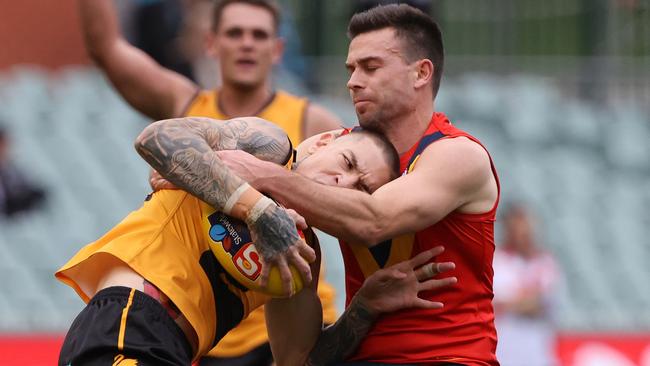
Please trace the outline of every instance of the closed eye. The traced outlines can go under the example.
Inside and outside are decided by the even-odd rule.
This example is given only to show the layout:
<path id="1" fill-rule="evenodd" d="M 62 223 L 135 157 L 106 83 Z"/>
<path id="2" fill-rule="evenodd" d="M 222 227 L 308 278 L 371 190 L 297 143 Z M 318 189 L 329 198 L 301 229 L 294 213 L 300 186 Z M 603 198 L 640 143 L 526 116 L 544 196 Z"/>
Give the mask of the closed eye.
<path id="1" fill-rule="evenodd" d="M 348 170 L 350 170 L 354 168 L 354 165 L 350 158 L 349 158 L 344 154 L 342 154 L 343 158 L 344 158 L 345 164 Z"/>

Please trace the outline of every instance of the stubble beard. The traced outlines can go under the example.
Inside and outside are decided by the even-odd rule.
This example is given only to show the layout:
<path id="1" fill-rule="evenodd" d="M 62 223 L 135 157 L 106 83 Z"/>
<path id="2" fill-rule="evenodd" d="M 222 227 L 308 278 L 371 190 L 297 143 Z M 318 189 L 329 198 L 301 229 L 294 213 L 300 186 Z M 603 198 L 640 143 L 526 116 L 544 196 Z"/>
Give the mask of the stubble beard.
<path id="1" fill-rule="evenodd" d="M 382 110 L 379 111 L 368 116 L 362 117 L 358 114 L 357 115 L 359 122 L 360 126 L 366 129 L 368 129 L 382 133 L 386 133 L 385 132 L 388 126 L 387 123 L 391 117 L 385 114 Z"/>

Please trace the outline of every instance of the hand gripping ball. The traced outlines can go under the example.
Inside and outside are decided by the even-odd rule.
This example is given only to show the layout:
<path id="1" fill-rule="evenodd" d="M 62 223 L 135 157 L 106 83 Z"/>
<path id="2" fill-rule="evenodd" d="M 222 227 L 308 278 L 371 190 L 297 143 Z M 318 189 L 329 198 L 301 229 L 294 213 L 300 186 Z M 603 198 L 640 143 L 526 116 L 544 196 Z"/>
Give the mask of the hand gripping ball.
<path id="1" fill-rule="evenodd" d="M 215 212 L 204 218 L 204 226 L 208 231 L 210 248 L 212 252 L 226 271 L 242 285 L 249 289 L 261 292 L 273 297 L 285 297 L 282 286 L 279 268 L 275 267 L 271 268 L 267 287 L 262 287 L 260 283 L 263 265 L 261 257 L 252 241 L 248 227 L 243 221 L 236 219 L 219 212 Z M 297 293 L 304 287 L 301 276 L 294 266 L 290 265 L 293 293 Z M 303 233 L 299 231 L 300 236 L 304 238 Z"/>

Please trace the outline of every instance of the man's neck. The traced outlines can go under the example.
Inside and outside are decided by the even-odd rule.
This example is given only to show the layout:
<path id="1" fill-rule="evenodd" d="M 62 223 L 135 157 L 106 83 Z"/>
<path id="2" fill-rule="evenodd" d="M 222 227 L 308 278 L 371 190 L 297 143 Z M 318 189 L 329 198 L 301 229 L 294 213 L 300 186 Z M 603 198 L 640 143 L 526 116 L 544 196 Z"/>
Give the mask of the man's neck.
<path id="1" fill-rule="evenodd" d="M 231 87 L 224 86 L 220 88 L 218 104 L 220 111 L 229 117 L 255 116 L 268 104 L 273 93 L 265 84 L 263 87 L 247 90 Z"/>
<path id="2" fill-rule="evenodd" d="M 434 111 L 432 102 L 431 105 L 424 108 L 418 109 L 412 112 L 394 120 L 387 124 L 388 128 L 384 133 L 394 146 L 400 155 L 406 153 L 413 145 L 419 141 L 429 125 Z"/>

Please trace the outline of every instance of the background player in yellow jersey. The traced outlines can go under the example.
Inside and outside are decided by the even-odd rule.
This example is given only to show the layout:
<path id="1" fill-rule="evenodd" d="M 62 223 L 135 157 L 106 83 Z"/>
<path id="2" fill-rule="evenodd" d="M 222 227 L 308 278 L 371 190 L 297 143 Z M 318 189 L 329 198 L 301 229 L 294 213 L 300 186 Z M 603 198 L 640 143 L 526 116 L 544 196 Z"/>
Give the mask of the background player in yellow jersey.
<path id="1" fill-rule="evenodd" d="M 146 54 L 130 44 L 121 36 L 111 0 L 78 0 L 81 12 L 82 26 L 86 47 L 91 57 L 106 74 L 116 89 L 132 107 L 153 119 L 162 119 L 183 116 L 202 116 L 220 119 L 257 115 L 282 127 L 295 144 L 299 144 L 304 138 L 340 127 L 340 121 L 325 109 L 281 90 L 273 90 L 271 83 L 272 67 L 281 60 L 283 43 L 277 34 L 280 14 L 277 4 L 269 0 L 224 0 L 216 2 L 212 18 L 212 29 L 208 38 L 208 53 L 219 59 L 222 84 L 217 90 L 201 91 L 199 86 L 183 76 L 160 66 Z M 223 340 L 222 345 L 209 354 L 224 358 L 228 365 L 238 362 L 242 365 L 258 365 L 264 362 L 269 363 L 270 357 L 262 308 L 249 317 Z M 319 288 L 326 323 L 335 321 L 334 292 L 330 284 L 323 283 Z M 220 365 L 204 361 L 202 365 Z M 156 181 L 158 176 L 154 174 L 151 181 Z"/>
<path id="2" fill-rule="evenodd" d="M 216 2 L 212 31 L 209 37 L 208 53 L 219 59 L 222 84 L 218 90 L 218 97 L 208 113 L 218 112 L 220 118 L 259 115 L 265 119 L 264 111 L 276 98 L 286 96 L 284 92 L 274 93 L 271 83 L 271 70 L 281 59 L 283 44 L 277 33 L 280 15 L 274 0 L 225 0 Z M 128 43 L 121 35 L 112 0 L 78 0 L 86 49 L 91 57 L 107 76 L 115 88 L 132 107 L 155 120 L 184 116 L 188 110 L 188 106 L 194 102 L 200 87 L 185 77 L 161 66 L 145 53 Z M 298 119 L 289 129 L 297 128 L 297 133 L 287 131 L 292 140 L 299 141 L 303 137 L 337 128 L 341 125 L 336 117 L 321 107 L 313 104 L 302 104 L 301 108 L 304 113 L 304 120 Z M 280 121 L 270 120 L 286 128 Z"/>
<path id="3" fill-rule="evenodd" d="M 258 203 L 241 210 L 244 194 L 231 205 L 230 200 L 247 184 L 228 170 L 213 150 L 240 148 L 266 160 L 282 163 L 291 154 L 289 141 L 282 131 L 256 118 L 239 119 L 220 124 L 208 119 L 187 118 L 159 122 L 145 129 L 136 143 L 138 150 L 147 161 L 173 183 L 186 190 L 163 190 L 155 193 L 145 204 L 97 241 L 85 247 L 57 273 L 57 277 L 73 287 L 88 304 L 72 325 L 62 348 L 60 364 L 101 364 L 128 359 L 143 365 L 186 365 L 204 353 L 252 309 L 269 298 L 237 286 L 220 267 L 210 250 L 209 233 L 201 223 L 212 216 L 216 209 L 245 221 L 261 255 L 268 264 L 289 251 L 313 261 L 315 254 L 296 239 L 295 224 L 284 210 L 270 201 L 256 210 Z M 430 280 L 431 275 L 450 269 L 451 265 L 418 267 L 441 250 L 430 252 L 370 279 L 366 289 L 348 309 L 342 319 L 320 336 L 321 310 L 313 285 L 290 299 L 273 299 L 266 308 L 272 336 L 271 344 L 279 363 L 285 365 L 303 364 L 314 346 L 326 349 L 360 327 L 368 328 L 378 313 L 411 306 L 440 307 L 441 304 L 420 300 L 416 293 L 452 283 L 448 280 Z M 300 148 L 297 172 L 317 181 L 372 192 L 397 174 L 395 151 L 382 136 L 361 132 L 334 139 L 312 140 L 312 146 Z M 318 272 L 318 264 L 314 263 L 310 271 Z"/>

